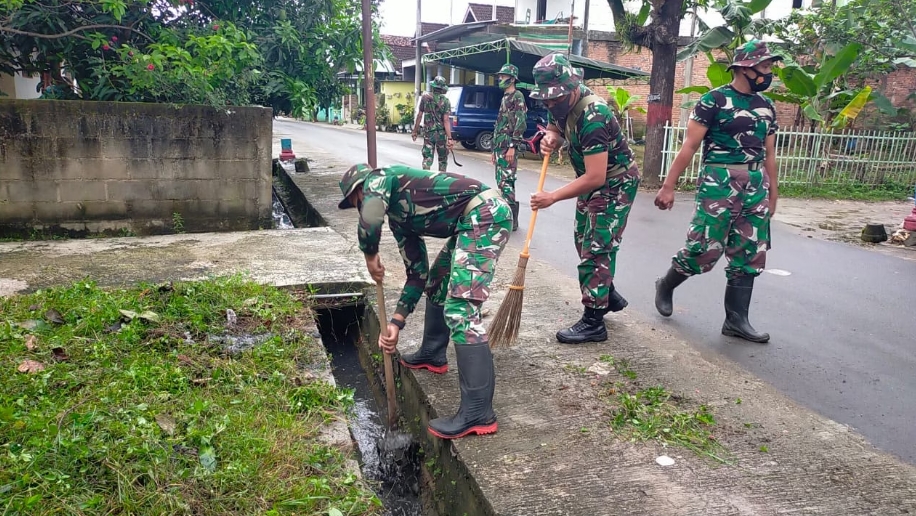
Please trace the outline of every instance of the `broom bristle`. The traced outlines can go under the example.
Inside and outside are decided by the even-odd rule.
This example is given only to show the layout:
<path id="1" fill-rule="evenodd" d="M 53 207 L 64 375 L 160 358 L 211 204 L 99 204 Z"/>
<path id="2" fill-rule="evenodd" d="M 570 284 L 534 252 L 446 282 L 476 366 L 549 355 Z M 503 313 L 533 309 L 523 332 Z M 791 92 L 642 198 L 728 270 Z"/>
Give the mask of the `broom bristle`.
<path id="1" fill-rule="evenodd" d="M 527 259 L 521 258 L 508 293 L 497 312 L 488 330 L 488 334 L 491 348 L 509 347 L 516 342 L 519 330 L 524 296 L 524 288 Z"/>

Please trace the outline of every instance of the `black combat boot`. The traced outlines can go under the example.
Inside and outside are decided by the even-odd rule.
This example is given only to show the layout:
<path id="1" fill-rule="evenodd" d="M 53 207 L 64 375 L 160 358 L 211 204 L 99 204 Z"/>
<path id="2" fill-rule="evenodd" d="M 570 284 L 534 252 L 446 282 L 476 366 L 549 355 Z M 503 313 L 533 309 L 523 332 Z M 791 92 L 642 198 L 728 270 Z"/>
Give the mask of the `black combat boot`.
<path id="1" fill-rule="evenodd" d="M 510 204 L 513 216 L 513 223 L 512 230 L 513 232 L 518 230 L 519 202 L 513 202 Z"/>
<path id="2" fill-rule="evenodd" d="M 607 340 L 607 331 L 602 317 L 607 313 L 607 310 L 585 307 L 583 316 L 579 321 L 569 328 L 558 331 L 556 337 L 559 342 L 567 344 L 579 344 L 589 342 L 602 342 Z"/>
<path id="3" fill-rule="evenodd" d="M 446 323 L 444 315 L 444 307 L 436 305 L 427 298 L 423 339 L 419 350 L 412 354 L 401 355 L 400 362 L 403 366 L 412 369 L 426 369 L 437 374 L 445 374 L 448 370 L 446 350 L 450 337 L 450 331 Z"/>
<path id="4" fill-rule="evenodd" d="M 656 288 L 655 305 L 659 313 L 666 317 L 670 317 L 673 312 L 673 293 L 674 289 L 685 281 L 690 277 L 679 273 L 673 268 L 669 268 L 665 277 L 656 279 Z"/>
<path id="5" fill-rule="evenodd" d="M 460 390 L 461 396 L 459 409 L 453 417 L 441 417 L 430 421 L 428 431 L 441 439 L 455 439 L 473 434 L 482 435 L 495 433 L 498 428 L 497 419 L 492 407 L 492 402 L 495 389 L 495 372 L 493 359 L 488 343 L 480 344 L 456 345 L 455 349 L 458 361 Z"/>
<path id="6" fill-rule="evenodd" d="M 722 328 L 723 335 L 736 337 L 757 343 L 768 343 L 770 336 L 766 333 L 758 333 L 751 325 L 748 319 L 749 307 L 753 290 L 754 276 L 742 276 L 728 280 L 725 294 L 724 303 L 726 314 L 726 318 Z"/>

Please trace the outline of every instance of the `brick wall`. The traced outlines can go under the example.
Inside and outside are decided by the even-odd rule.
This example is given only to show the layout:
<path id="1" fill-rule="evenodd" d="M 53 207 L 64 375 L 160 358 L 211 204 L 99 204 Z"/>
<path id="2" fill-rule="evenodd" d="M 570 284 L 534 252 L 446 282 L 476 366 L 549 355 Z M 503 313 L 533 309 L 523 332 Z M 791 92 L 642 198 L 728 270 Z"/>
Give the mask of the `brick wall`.
<path id="1" fill-rule="evenodd" d="M 160 233 L 171 229 L 173 213 L 179 213 L 187 231 L 258 229 L 271 226 L 271 160 L 272 122 L 270 109 L 252 107 L 217 109 L 202 106 L 34 100 L 0 100 L 0 233 L 13 234 L 29 228 L 65 230 L 80 233 L 127 229 L 139 234 Z"/>
<path id="2" fill-rule="evenodd" d="M 650 72 L 652 65 L 652 52 L 647 49 L 627 52 L 620 43 L 611 39 L 595 39 L 589 41 L 589 57 L 596 60 Z M 898 107 L 914 104 L 905 99 L 916 90 L 916 69 L 902 67 L 872 85 L 887 96 Z M 640 98 L 635 105 L 646 108 L 649 91 L 648 82 L 630 80 L 626 81 L 588 81 L 595 92 L 605 97 L 609 96 L 604 85 L 622 86 Z M 785 128 L 794 127 L 797 114 L 797 106 L 776 102 L 777 118 L 781 126 Z M 702 54 L 695 57 L 691 85 L 708 85 L 706 75 L 709 64 L 707 57 Z M 857 122 L 856 126 L 860 128 L 880 129 L 882 117 L 876 115 L 872 106 Z M 677 63 L 675 82 L 675 92 L 686 85 L 685 76 L 686 61 Z M 643 134 L 645 125 L 645 115 L 631 110 L 636 136 Z M 675 93 L 672 122 L 675 126 L 680 123 L 682 97 Z M 688 99 L 695 100 L 700 96 L 693 93 Z"/>

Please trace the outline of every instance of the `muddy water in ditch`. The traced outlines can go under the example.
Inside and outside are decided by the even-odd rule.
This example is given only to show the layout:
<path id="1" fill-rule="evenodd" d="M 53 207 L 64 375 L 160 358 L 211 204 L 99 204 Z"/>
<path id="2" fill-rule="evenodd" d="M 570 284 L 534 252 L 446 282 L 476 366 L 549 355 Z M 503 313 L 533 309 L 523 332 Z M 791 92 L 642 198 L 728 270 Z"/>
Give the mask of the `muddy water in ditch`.
<path id="1" fill-rule="evenodd" d="M 386 442 L 385 408 L 380 409 L 358 357 L 355 340 L 359 334 L 358 321 L 360 308 L 352 307 L 319 310 L 317 320 L 323 342 L 331 358 L 333 374 L 339 386 L 354 389 L 355 406 L 349 420 L 350 429 L 359 451 L 362 472 L 374 487 L 376 493 L 385 506 L 387 516 L 430 516 L 428 512 L 423 510 L 420 497 L 419 465 L 415 446 L 399 446 L 392 450 L 381 446 Z"/>

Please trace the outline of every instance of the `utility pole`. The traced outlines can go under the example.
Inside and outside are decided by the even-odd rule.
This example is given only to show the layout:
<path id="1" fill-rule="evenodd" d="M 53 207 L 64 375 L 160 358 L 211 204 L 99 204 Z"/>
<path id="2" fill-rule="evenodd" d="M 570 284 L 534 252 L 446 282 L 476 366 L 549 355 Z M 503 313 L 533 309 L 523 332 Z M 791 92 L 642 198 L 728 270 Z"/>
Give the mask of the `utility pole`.
<path id="1" fill-rule="evenodd" d="M 367 159 L 372 169 L 377 168 L 376 135 L 375 114 L 376 110 L 374 92 L 374 71 L 373 46 L 371 20 L 371 9 L 370 0 L 362 0 L 362 27 L 363 49 L 363 68 L 365 79 L 366 119 L 367 149 Z"/>
<path id="2" fill-rule="evenodd" d="M 493 2 L 492 13 L 492 20 L 496 20 L 497 18 L 497 0 L 494 0 Z"/>
<path id="3" fill-rule="evenodd" d="M 421 39 L 422 33 L 421 10 L 421 0 L 417 0 L 416 15 L 416 32 L 415 69 L 415 100 L 419 101 L 421 93 L 421 75 L 422 65 L 421 61 L 422 55 Z"/>
<path id="4" fill-rule="evenodd" d="M 690 57 L 685 65 L 685 79 L 684 88 L 690 87 L 692 83 L 693 66 L 696 55 Z M 691 42 L 694 40 L 697 23 L 697 13 L 695 8 L 694 10 L 691 24 L 690 37 Z M 682 107 L 680 111 L 679 122 L 679 126 L 686 126 L 686 122 L 688 115 L 688 110 Z M 689 94 L 682 94 L 682 105 L 689 101 Z"/>
<path id="5" fill-rule="evenodd" d="M 588 31 L 590 6 L 590 0 L 585 0 L 585 9 L 583 26 L 584 38 L 582 52 L 582 57 L 588 57 L 589 35 Z"/>
<path id="6" fill-rule="evenodd" d="M 571 4 L 571 8 L 569 20 L 568 39 L 568 44 L 567 59 L 572 54 L 573 42 L 573 22 L 575 18 L 574 14 L 575 4 L 575 0 L 572 0 Z"/>

